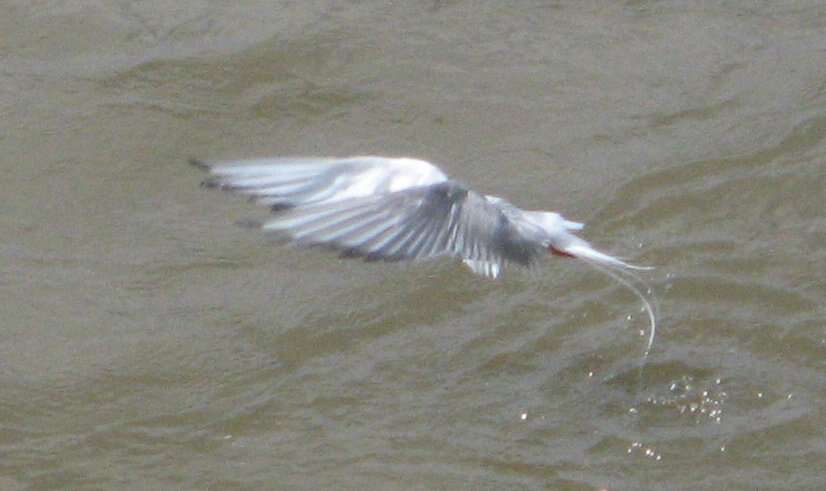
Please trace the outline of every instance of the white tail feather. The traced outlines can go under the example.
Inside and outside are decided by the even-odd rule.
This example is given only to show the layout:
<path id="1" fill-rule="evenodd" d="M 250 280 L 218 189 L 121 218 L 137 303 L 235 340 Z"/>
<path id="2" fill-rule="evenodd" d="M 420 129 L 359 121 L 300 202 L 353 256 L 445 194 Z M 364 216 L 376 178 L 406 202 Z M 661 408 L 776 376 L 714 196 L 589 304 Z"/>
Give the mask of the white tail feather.
<path id="1" fill-rule="evenodd" d="M 580 243 L 573 244 L 561 249 L 561 250 L 578 258 L 584 259 L 588 259 L 598 264 L 610 267 L 617 267 L 625 269 L 640 270 L 650 270 L 654 269 L 653 267 L 632 265 L 621 260 L 613 256 L 599 252 L 583 241 Z"/>

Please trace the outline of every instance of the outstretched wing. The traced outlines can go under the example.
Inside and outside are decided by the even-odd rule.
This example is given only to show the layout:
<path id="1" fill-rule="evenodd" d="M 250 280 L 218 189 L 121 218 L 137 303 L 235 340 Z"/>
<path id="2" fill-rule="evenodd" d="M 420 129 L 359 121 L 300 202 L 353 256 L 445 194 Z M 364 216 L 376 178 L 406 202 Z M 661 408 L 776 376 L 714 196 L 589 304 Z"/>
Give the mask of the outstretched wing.
<path id="1" fill-rule="evenodd" d="M 424 186 L 446 181 L 447 177 L 440 169 L 429 163 L 418 159 L 363 156 L 346 158 L 280 158 L 239 161 L 209 164 L 192 160 L 193 164 L 209 171 L 213 176 L 203 183 L 210 187 L 218 187 L 249 195 L 259 203 L 272 206 L 276 209 L 324 203 L 388 193 L 419 186 Z"/>
<path id="2" fill-rule="evenodd" d="M 265 165 L 233 166 L 221 165 L 208 168 L 216 177 L 207 183 L 249 194 L 259 202 L 276 207 L 278 211 L 273 219 L 262 226 L 265 231 L 282 233 L 301 244 L 330 246 L 346 256 L 359 256 L 371 260 L 413 260 L 444 256 L 460 257 L 476 273 L 495 278 L 508 261 L 527 265 L 542 253 L 541 246 L 526 239 L 519 227 L 510 220 L 501 206 L 451 180 L 435 167 L 423 161 L 364 157 L 356 159 L 295 161 L 268 161 Z"/>

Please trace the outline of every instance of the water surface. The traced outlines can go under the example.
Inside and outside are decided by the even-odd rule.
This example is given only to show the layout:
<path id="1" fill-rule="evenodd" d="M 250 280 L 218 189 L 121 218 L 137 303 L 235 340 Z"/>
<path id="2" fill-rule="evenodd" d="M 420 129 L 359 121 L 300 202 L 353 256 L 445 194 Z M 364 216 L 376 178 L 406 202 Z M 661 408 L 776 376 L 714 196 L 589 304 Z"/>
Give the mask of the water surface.
<path id="1" fill-rule="evenodd" d="M 679 2 L 401 2 L 256 1 L 220 4 L 157 1 L 145 2 L 9 2 L 0 21 L 0 149 L 0 306 L 5 314 L 0 329 L 0 486 L 4 489 L 801 489 L 822 488 L 826 461 L 826 308 L 826 223 L 823 212 L 826 184 L 826 13 L 821 2 L 704 2 L 702 9 Z M 278 247 L 233 222 L 267 215 L 240 199 L 198 188 L 199 172 L 184 163 L 191 156 L 215 159 L 275 155 L 346 155 L 360 153 L 416 156 L 438 162 L 447 172 L 480 191 L 506 196 L 522 207 L 555 210 L 588 224 L 584 237 L 609 252 L 658 268 L 647 276 L 662 311 L 658 338 L 641 372 L 646 323 L 633 296 L 583 264 L 551 258 L 537 273 L 513 271 L 501 282 L 485 282 L 449 260 L 409 267 L 344 261 L 318 251 Z"/>

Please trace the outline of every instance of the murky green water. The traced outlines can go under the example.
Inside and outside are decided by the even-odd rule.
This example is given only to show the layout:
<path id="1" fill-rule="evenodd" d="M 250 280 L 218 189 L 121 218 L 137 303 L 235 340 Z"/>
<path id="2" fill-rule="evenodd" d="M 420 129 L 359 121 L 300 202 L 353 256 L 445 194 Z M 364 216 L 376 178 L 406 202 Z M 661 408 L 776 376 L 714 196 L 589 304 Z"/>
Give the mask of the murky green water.
<path id="1" fill-rule="evenodd" d="M 573 2 L 245 2 L 77 1 L 5 2 L 0 20 L 0 309 L 0 489 L 710 489 L 818 489 L 826 486 L 826 248 L 826 9 L 822 2 Z M 449 173 L 481 191 L 502 195 L 525 207 L 556 210 L 589 224 L 584 237 L 609 252 L 658 268 L 647 276 L 661 307 L 659 336 L 641 372 L 645 323 L 634 297 L 582 264 L 551 258 L 539 273 L 514 272 L 501 282 L 484 282 L 450 260 L 409 267 L 344 261 L 321 252 L 279 247 L 233 222 L 266 214 L 236 198 L 199 189 L 200 174 L 184 163 L 191 156 L 216 159 L 277 155 L 345 155 L 359 153 L 414 156 L 439 162 Z"/>

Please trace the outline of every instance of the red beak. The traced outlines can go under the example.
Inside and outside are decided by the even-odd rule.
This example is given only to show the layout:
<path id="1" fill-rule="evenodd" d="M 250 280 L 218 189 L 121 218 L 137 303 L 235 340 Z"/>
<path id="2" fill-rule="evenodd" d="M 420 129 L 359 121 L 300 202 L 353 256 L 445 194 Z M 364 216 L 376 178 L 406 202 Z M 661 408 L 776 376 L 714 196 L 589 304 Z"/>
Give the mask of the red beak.
<path id="1" fill-rule="evenodd" d="M 562 250 L 556 248 L 552 245 L 548 245 L 548 249 L 550 253 L 557 256 L 571 258 L 575 258 L 576 256 Z"/>

